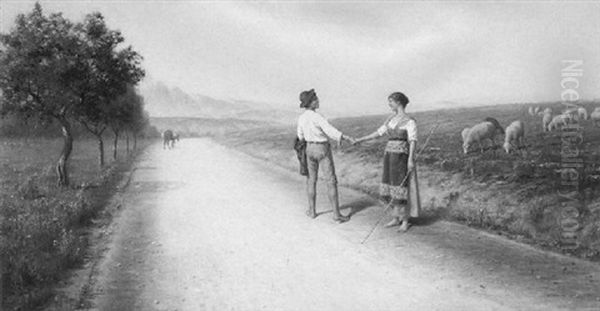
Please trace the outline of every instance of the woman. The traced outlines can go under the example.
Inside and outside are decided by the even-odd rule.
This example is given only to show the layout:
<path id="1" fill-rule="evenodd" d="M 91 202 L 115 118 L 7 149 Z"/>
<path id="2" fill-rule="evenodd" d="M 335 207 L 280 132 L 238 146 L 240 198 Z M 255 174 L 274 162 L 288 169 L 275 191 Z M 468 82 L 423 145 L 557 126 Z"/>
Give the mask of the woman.
<path id="1" fill-rule="evenodd" d="M 356 139 L 357 143 L 377 138 L 384 135 L 388 135 L 388 141 L 385 147 L 382 180 L 380 187 L 380 195 L 383 201 L 391 205 L 393 218 L 385 227 L 400 226 L 399 231 L 406 231 L 409 227 L 409 217 L 417 217 L 420 206 L 414 159 L 417 139 L 417 128 L 415 120 L 404 112 L 409 100 L 402 92 L 395 92 L 388 96 L 389 106 L 393 113 L 378 130 L 369 135 Z"/>
<path id="2" fill-rule="evenodd" d="M 314 89 L 300 93 L 300 107 L 305 109 L 304 113 L 298 118 L 297 134 L 298 140 L 306 140 L 306 153 L 308 174 L 307 179 L 307 191 L 309 207 L 306 213 L 310 218 L 316 218 L 316 186 L 318 175 L 319 167 L 322 167 L 323 178 L 327 181 L 329 200 L 332 206 L 334 220 L 338 222 L 344 222 L 349 220 L 349 217 L 342 215 L 340 211 L 337 184 L 337 180 L 329 139 L 333 139 L 340 144 L 342 140 L 347 140 L 351 143 L 356 142 L 353 138 L 343 134 L 329 123 L 323 116 L 316 112 L 319 107 L 319 100 Z"/>

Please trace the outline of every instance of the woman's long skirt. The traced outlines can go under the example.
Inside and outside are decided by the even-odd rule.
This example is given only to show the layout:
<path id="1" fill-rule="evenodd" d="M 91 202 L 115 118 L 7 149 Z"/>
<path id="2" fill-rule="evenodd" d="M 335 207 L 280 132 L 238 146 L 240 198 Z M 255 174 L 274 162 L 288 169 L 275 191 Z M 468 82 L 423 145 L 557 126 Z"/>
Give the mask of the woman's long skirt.
<path id="1" fill-rule="evenodd" d="M 385 151 L 384 155 L 382 181 L 380 187 L 380 193 L 381 199 L 387 203 L 391 203 L 395 205 L 400 204 L 406 204 L 408 197 L 408 180 L 405 178 L 407 173 L 407 168 L 408 154 L 404 153 L 392 152 Z"/>
<path id="2" fill-rule="evenodd" d="M 380 185 L 380 198 L 385 202 L 394 206 L 393 214 L 397 217 L 418 217 L 420 210 L 420 202 L 417 177 L 415 168 L 406 179 L 408 168 L 408 154 L 403 152 L 393 152 L 385 151 L 384 155 L 382 181 Z"/>

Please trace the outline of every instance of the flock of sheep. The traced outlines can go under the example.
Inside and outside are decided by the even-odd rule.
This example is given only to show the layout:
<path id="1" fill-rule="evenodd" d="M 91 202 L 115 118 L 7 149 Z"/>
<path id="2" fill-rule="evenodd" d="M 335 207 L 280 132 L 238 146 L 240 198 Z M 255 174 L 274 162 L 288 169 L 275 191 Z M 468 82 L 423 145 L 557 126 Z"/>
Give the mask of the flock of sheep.
<path id="1" fill-rule="evenodd" d="M 463 139 L 463 150 L 466 155 L 470 147 L 477 143 L 479 144 L 482 154 L 484 149 L 483 142 L 489 139 L 494 147 L 495 145 L 494 137 L 499 133 L 504 135 L 504 140 L 503 149 L 509 154 L 514 150 L 524 147 L 524 140 L 525 132 L 524 123 L 520 120 L 514 121 L 504 129 L 496 119 L 489 117 L 482 122 L 477 124 L 472 127 L 463 129 L 461 134 Z M 543 131 L 548 132 L 560 129 L 563 126 L 583 120 L 591 119 L 596 126 L 600 126 L 600 107 L 596 107 L 589 116 L 586 109 L 582 107 L 566 109 L 559 114 L 554 116 L 551 108 L 547 108 L 540 112 L 540 107 L 529 107 L 528 111 L 530 116 L 541 116 Z"/>
<path id="2" fill-rule="evenodd" d="M 546 108 L 543 112 L 539 112 L 539 107 L 534 108 L 530 106 L 529 114 L 533 116 L 542 115 L 542 121 L 543 131 L 552 131 L 557 129 L 570 123 L 578 122 L 581 120 L 586 120 L 590 119 L 593 120 L 596 126 L 600 126 L 600 107 L 595 108 L 595 109 L 589 116 L 586 109 L 582 107 L 568 109 L 557 115 L 553 117 L 552 114 L 552 109 Z"/>

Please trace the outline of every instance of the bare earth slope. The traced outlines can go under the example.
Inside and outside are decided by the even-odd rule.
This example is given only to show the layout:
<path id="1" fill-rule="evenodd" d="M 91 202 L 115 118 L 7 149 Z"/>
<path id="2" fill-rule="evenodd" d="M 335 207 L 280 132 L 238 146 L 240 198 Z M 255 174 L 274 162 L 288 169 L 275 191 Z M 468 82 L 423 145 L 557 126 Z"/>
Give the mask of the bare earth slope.
<path id="1" fill-rule="evenodd" d="M 432 222 L 413 227 L 408 233 L 401 234 L 392 229 L 378 228 L 366 244 L 359 243 L 382 212 L 382 207 L 364 194 L 343 188 L 340 192 L 345 213 L 352 213 L 352 221 L 342 224 L 333 223 L 323 188 L 319 188 L 318 209 L 322 214 L 314 221 L 303 215 L 306 203 L 303 178 L 217 144 L 207 139 L 182 140 L 175 150 L 162 150 L 158 144 L 149 148 L 141 159 L 124 199 L 124 211 L 120 216 L 110 249 L 100 264 L 100 273 L 92 288 L 93 308 L 101 310 L 600 310 L 600 267 L 596 264 L 544 252 L 458 225 L 444 222 Z"/>

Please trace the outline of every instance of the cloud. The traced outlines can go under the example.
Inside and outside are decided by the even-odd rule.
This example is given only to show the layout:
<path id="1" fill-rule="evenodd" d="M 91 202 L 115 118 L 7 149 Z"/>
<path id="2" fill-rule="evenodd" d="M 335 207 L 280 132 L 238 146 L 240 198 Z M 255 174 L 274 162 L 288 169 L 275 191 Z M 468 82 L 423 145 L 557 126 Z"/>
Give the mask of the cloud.
<path id="1" fill-rule="evenodd" d="M 146 68 L 156 79 L 181 88 L 189 93 L 200 93 L 219 98 L 236 98 L 296 105 L 298 92 L 315 87 L 323 100 L 323 108 L 346 113 L 378 113 L 386 111 L 385 99 L 390 92 L 404 90 L 421 109 L 437 101 L 486 104 L 557 99 L 560 93 L 560 60 L 567 58 L 584 58 L 586 71 L 580 92 L 587 98 L 600 97 L 600 58 L 600 3 L 572 3 L 378 2 L 176 2 L 53 2 L 41 2 L 50 9 L 63 11 L 75 20 L 93 9 L 103 12 L 110 26 L 121 29 L 128 41 L 144 55 Z M 16 13 L 32 7 L 33 1 L 25 4 L 9 2 L 3 5 L 2 25 L 6 26 Z"/>

